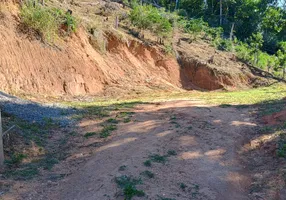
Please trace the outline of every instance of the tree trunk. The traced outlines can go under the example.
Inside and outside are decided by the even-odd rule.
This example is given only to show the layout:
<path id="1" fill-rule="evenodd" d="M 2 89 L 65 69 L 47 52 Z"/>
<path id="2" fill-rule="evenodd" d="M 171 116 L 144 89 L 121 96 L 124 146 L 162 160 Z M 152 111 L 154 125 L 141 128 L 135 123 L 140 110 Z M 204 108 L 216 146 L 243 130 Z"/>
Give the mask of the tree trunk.
<path id="1" fill-rule="evenodd" d="M 233 21 L 230 33 L 230 39 L 232 42 L 233 38 L 233 34 L 234 28 L 235 23 Z"/>
<path id="2" fill-rule="evenodd" d="M 175 9 L 176 11 L 179 7 L 179 0 L 176 0 L 176 4 Z"/>
<path id="3" fill-rule="evenodd" d="M 223 17 L 222 14 L 222 0 L 220 0 L 220 26 L 222 26 Z"/>

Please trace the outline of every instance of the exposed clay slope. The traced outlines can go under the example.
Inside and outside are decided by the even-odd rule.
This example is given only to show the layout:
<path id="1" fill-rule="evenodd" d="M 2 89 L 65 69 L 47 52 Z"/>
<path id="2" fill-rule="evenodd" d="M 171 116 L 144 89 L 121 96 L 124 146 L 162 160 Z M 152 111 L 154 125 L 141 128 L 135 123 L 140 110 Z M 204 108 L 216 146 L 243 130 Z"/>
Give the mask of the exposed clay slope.
<path id="1" fill-rule="evenodd" d="M 226 88 L 243 88 L 252 86 L 258 79 L 251 72 L 246 65 L 231 59 L 232 55 L 228 53 L 216 51 L 205 43 L 195 43 L 189 44 L 184 41 L 177 47 L 180 57 L 180 66 L 174 56 L 165 55 L 158 46 L 149 46 L 134 38 L 123 40 L 111 33 L 107 33 L 107 52 L 103 54 L 93 48 L 88 35 L 83 29 L 79 29 L 76 34 L 66 38 L 62 41 L 58 41 L 56 46 L 49 46 L 36 39 L 35 35 L 21 25 L 16 11 L 13 15 L 7 12 L 0 16 L 0 90 L 11 93 L 39 94 L 51 96 L 68 95 L 98 95 L 107 94 L 116 95 L 133 91 L 160 90 L 175 90 L 200 88 L 210 90 Z M 214 54 L 214 62 L 210 64 L 206 62 Z"/>
<path id="2" fill-rule="evenodd" d="M 112 35 L 108 36 L 108 52 L 104 55 L 97 52 L 89 43 L 88 37 L 84 31 L 80 30 L 70 38 L 67 39 L 55 48 L 45 45 L 37 40 L 28 38 L 28 34 L 23 34 L 19 29 L 18 17 L 7 14 L 0 20 L 0 90 L 19 93 L 23 92 L 28 93 L 39 93 L 49 95 L 60 95 L 64 94 L 75 95 L 83 95 L 88 94 L 93 95 L 103 93 L 107 85 L 109 87 L 114 86 L 132 90 L 135 86 L 169 88 L 180 87 L 180 79 L 179 66 L 174 58 L 164 56 L 158 49 L 151 47 L 147 47 L 136 41 L 130 41 L 129 44 L 122 42 Z"/>
<path id="3" fill-rule="evenodd" d="M 224 88 L 231 89 L 244 88 L 254 86 L 257 84 L 268 84 L 268 80 L 264 78 L 254 75 L 246 64 L 238 61 L 235 56 L 231 53 L 219 51 L 212 47 L 208 44 L 203 42 L 195 42 L 190 44 L 185 41 L 181 41 L 181 44 L 177 46 L 177 50 L 179 55 L 182 68 L 182 79 L 188 88 L 188 83 L 191 83 L 203 89 L 212 90 L 220 89 Z M 210 60 L 213 58 L 212 62 Z"/>

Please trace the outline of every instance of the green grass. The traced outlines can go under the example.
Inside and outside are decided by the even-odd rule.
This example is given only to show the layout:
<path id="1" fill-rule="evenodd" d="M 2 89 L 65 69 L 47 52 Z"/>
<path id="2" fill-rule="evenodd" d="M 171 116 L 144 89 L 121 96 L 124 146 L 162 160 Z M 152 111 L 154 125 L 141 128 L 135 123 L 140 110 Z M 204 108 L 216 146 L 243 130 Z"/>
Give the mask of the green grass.
<path id="1" fill-rule="evenodd" d="M 22 160 L 28 157 L 27 156 L 26 154 L 18 153 L 14 153 L 11 157 L 11 159 L 7 160 L 5 160 L 5 164 L 9 166 L 17 165 L 21 164 Z"/>
<path id="2" fill-rule="evenodd" d="M 136 178 L 129 176 L 124 175 L 119 177 L 118 178 L 117 176 L 115 180 L 119 188 L 120 187 L 123 191 L 123 193 L 125 197 L 125 200 L 130 200 L 135 196 L 141 197 L 146 195 L 145 194 L 144 191 L 136 189 L 136 185 L 141 184 L 142 184 L 142 180 L 140 178 Z"/>
<path id="3" fill-rule="evenodd" d="M 8 178 L 12 178 L 16 180 L 29 180 L 33 178 L 40 173 L 37 167 L 32 165 L 28 165 L 28 166 L 22 168 L 16 169 L 6 170 L 4 173 L 4 177 Z"/>
<path id="4" fill-rule="evenodd" d="M 166 155 L 153 154 L 152 153 L 149 157 L 150 160 L 154 162 L 161 163 L 165 164 L 167 161 L 168 160 Z"/>
<path id="5" fill-rule="evenodd" d="M 108 138 L 106 137 L 110 136 L 111 132 L 117 129 L 115 125 L 105 125 L 103 129 L 101 130 L 100 134 L 100 138 Z"/>
<path id="6" fill-rule="evenodd" d="M 87 138 L 91 137 L 97 134 L 97 132 L 88 132 L 84 134 L 84 137 Z"/>
<path id="7" fill-rule="evenodd" d="M 24 3 L 20 10 L 20 18 L 24 25 L 34 30 L 39 33 L 45 41 L 49 42 L 53 42 L 53 40 L 59 36 L 61 27 L 66 25 L 67 29 L 68 34 L 75 31 L 78 25 L 78 22 L 75 17 L 71 15 L 60 9 L 54 8 L 45 7 L 40 5 L 36 2 L 35 7 L 32 1 L 28 1 Z"/>
<path id="8" fill-rule="evenodd" d="M 152 163 L 151 164 L 151 160 L 147 160 L 143 162 L 143 165 L 147 167 L 151 167 Z"/>

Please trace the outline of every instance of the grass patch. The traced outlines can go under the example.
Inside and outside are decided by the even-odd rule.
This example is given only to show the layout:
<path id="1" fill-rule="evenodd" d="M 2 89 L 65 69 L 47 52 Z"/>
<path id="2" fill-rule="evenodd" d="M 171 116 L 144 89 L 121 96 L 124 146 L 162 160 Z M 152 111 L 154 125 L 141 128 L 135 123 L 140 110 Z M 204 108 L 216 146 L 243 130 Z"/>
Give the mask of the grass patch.
<path id="1" fill-rule="evenodd" d="M 44 40 L 48 42 L 51 42 L 60 35 L 60 28 L 62 32 L 64 26 L 67 33 L 75 32 L 78 25 L 78 22 L 75 17 L 68 13 L 60 9 L 56 8 L 51 8 L 42 6 L 36 1 L 35 6 L 32 1 L 28 1 L 20 8 L 20 13 L 21 21 L 28 27 L 33 29 L 41 35 Z"/>
<path id="2" fill-rule="evenodd" d="M 105 121 L 109 123 L 118 124 L 119 122 L 119 121 L 113 118 L 109 118 L 109 119 Z"/>
<path id="3" fill-rule="evenodd" d="M 176 156 L 177 154 L 178 153 L 174 150 L 168 150 L 167 155 L 170 156 Z"/>
<path id="4" fill-rule="evenodd" d="M 147 160 L 143 162 L 143 165 L 147 167 L 151 167 L 152 163 L 151 165 L 151 160 Z"/>
<path id="5" fill-rule="evenodd" d="M 100 138 L 108 138 L 106 137 L 110 136 L 111 132 L 117 129 L 115 125 L 105 125 L 103 129 L 101 130 L 100 134 Z"/>
<path id="6" fill-rule="evenodd" d="M 123 194 L 124 194 L 126 200 L 130 200 L 135 196 L 141 197 L 146 195 L 145 194 L 144 191 L 136 189 L 136 185 L 141 184 L 142 184 L 142 180 L 139 178 L 134 178 L 130 176 L 122 175 L 124 176 L 117 177 L 115 180 L 118 186 L 119 187 L 123 190 Z"/>
<path id="7" fill-rule="evenodd" d="M 167 161 L 167 156 L 165 155 L 161 156 L 163 155 L 155 154 L 153 154 L 149 156 L 149 159 L 154 162 L 161 163 L 165 164 Z"/>
<path id="8" fill-rule="evenodd" d="M 5 160 L 5 164 L 9 166 L 10 167 L 15 166 L 19 166 L 17 165 L 21 164 L 22 160 L 28 157 L 27 156 L 26 154 L 18 153 L 14 153 L 11 157 L 11 159 L 7 160 Z"/>
<path id="9" fill-rule="evenodd" d="M 9 170 L 5 171 L 4 176 L 7 178 L 12 178 L 16 180 L 29 180 L 33 178 L 40 173 L 36 166 L 29 165 L 24 168 L 18 169 Z"/>
<path id="10" fill-rule="evenodd" d="M 149 178 L 154 178 L 155 175 L 153 175 L 155 174 L 148 170 L 141 172 L 141 176 L 142 175 Z"/>
<path id="11" fill-rule="evenodd" d="M 182 191 L 185 191 L 187 187 L 187 185 L 183 183 L 180 183 L 179 186 Z"/>
<path id="12" fill-rule="evenodd" d="M 85 136 L 83 137 L 88 138 L 97 134 L 96 132 L 88 132 L 83 135 Z"/>

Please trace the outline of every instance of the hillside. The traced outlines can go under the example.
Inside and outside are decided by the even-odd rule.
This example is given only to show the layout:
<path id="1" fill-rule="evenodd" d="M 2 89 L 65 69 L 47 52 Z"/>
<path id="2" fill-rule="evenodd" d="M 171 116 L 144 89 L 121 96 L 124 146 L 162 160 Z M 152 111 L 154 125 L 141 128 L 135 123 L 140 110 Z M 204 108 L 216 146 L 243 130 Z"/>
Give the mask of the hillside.
<path id="1" fill-rule="evenodd" d="M 162 46 L 139 40 L 131 35 L 128 35 L 124 29 L 118 29 L 110 28 L 104 32 L 106 43 L 106 52 L 103 53 L 94 47 L 91 35 L 82 27 L 75 33 L 58 41 L 55 45 L 49 45 L 41 41 L 39 35 L 23 25 L 18 15 L 18 8 L 14 6 L 14 13 L 2 8 L 0 22 L 0 35 L 1 39 L 0 48 L 1 57 L 0 62 L 1 90 L 15 94 L 40 94 L 44 96 L 53 96 L 70 95 L 74 96 L 93 95 L 117 95 L 121 93 L 139 92 L 155 90 L 205 89 L 210 90 L 226 88 L 231 89 L 253 87 L 259 79 L 264 84 L 271 82 L 252 74 L 247 65 L 233 59 L 232 54 L 216 50 L 205 42 L 201 41 L 190 44 L 184 41 L 180 45 L 175 47 L 182 58 L 180 65 L 175 55 L 165 54 Z M 83 18 L 88 18 L 82 14 L 83 10 L 96 7 L 92 2 L 73 3 L 74 4 L 65 4 Z M 214 62 L 210 64 L 206 63 L 214 54 Z M 106 4 L 108 3 L 99 1 L 95 4 Z M 122 7 L 121 4 L 113 3 L 118 7 Z"/>
<path id="2" fill-rule="evenodd" d="M 0 158 L 0 199 L 9 200 L 190 200 L 286 200 L 286 86 L 285 82 L 286 50 L 283 28 L 286 23 L 286 5 L 280 10 L 262 0 L 222 1 L 218 2 L 188 0 L 180 1 L 155 0 L 151 3 L 134 0 L 127 1 L 91 0 L 5 0 L 0 2 L 0 137 L 3 141 L 4 160 Z M 277 27 L 272 27 L 272 18 L 280 20 Z M 269 43 L 273 44 L 274 53 L 267 52 Z M 220 20 L 215 16 L 222 6 Z M 239 12 L 223 14 L 228 9 Z M 229 36 L 229 25 L 233 25 Z"/>

